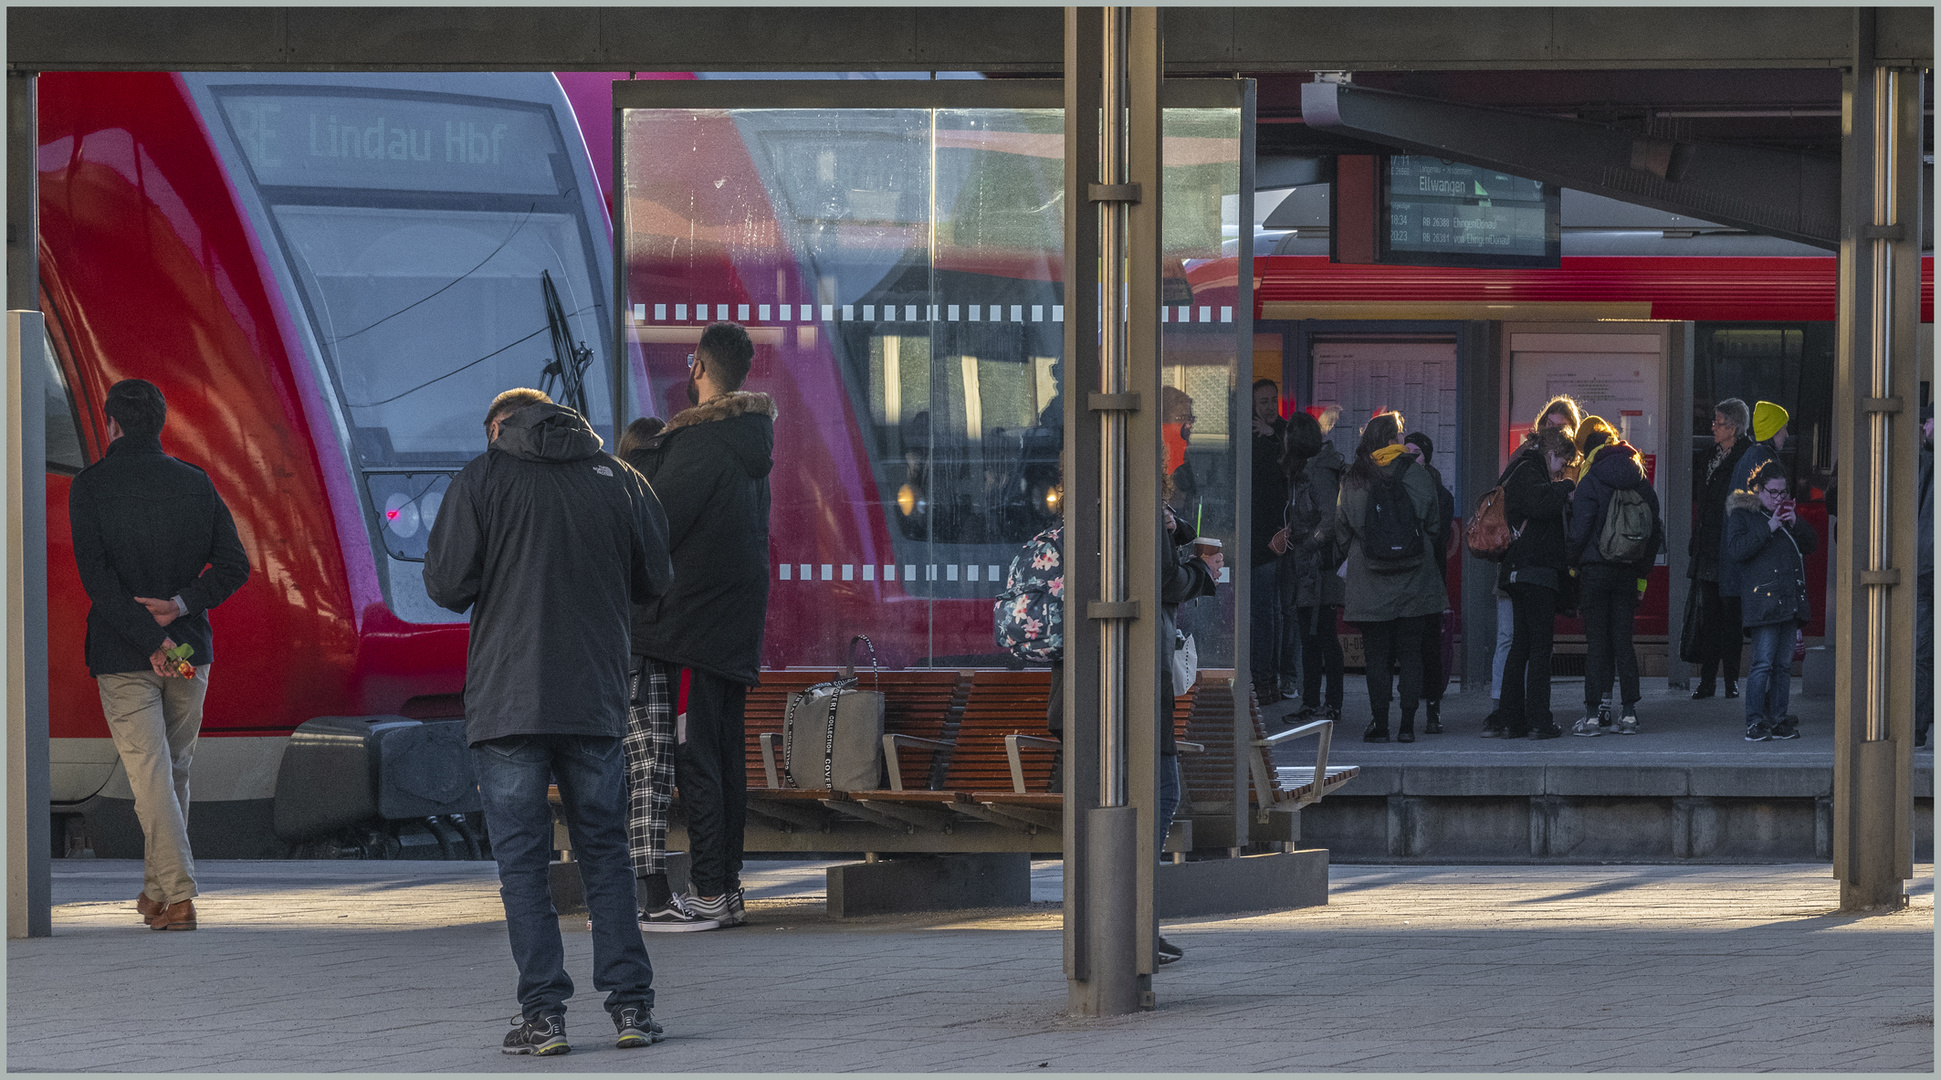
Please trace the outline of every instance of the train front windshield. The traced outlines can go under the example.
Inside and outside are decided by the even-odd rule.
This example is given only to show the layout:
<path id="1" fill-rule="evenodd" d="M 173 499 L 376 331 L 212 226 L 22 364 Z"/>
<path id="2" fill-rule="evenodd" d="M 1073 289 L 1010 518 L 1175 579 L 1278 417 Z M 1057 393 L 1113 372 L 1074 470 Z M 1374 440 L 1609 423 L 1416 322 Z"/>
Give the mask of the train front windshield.
<path id="1" fill-rule="evenodd" d="M 536 386 L 581 411 L 602 435 L 612 436 L 606 308 L 578 180 L 552 110 L 545 104 L 440 94 L 305 86 L 218 88 L 217 111 L 242 156 L 237 182 L 253 184 L 295 284 L 365 499 L 374 537 L 390 555 L 387 593 L 395 611 L 411 621 L 447 621 L 454 617 L 430 605 L 416 579 L 433 519 L 452 474 L 486 448 L 481 420 L 494 394 L 513 386 Z"/>

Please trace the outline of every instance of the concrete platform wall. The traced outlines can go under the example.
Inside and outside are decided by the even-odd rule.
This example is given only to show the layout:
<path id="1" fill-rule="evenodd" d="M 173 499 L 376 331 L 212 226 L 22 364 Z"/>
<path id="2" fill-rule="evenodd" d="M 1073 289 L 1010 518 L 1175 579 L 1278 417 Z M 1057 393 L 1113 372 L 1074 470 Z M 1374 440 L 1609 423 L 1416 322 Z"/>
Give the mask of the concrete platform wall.
<path id="1" fill-rule="evenodd" d="M 1565 777 L 1528 776 L 1519 783 L 1458 785 L 1486 790 L 1453 791 L 1428 769 L 1426 777 L 1396 776 L 1395 791 L 1338 793 L 1301 813 L 1301 843 L 1327 849 L 1335 863 L 1419 862 L 1424 863 L 1704 863 L 1830 861 L 1832 834 L 1831 791 L 1800 791 L 1784 777 L 1738 775 L 1712 785 L 1695 770 L 1664 770 L 1657 784 L 1633 783 L 1627 794 L 1580 790 Z M 1933 859 L 1933 802 L 1931 794 L 1915 799 L 1915 859 Z"/>

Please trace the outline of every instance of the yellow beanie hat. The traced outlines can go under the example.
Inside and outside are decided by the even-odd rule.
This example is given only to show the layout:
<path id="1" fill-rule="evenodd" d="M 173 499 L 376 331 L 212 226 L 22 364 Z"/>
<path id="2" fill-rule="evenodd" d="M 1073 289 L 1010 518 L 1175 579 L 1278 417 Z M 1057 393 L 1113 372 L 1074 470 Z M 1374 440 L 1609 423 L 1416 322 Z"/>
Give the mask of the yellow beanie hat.
<path id="1" fill-rule="evenodd" d="M 1771 438 L 1782 428 L 1786 426 L 1789 420 L 1789 413 L 1778 404 L 1762 400 L 1757 402 L 1753 410 L 1752 425 L 1754 441 L 1763 442 Z"/>

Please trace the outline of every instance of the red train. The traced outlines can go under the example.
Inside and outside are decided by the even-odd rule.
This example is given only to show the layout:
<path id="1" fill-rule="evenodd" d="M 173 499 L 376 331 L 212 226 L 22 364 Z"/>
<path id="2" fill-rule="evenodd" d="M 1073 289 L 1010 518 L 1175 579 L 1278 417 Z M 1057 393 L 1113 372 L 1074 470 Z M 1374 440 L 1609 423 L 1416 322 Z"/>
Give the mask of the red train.
<path id="1" fill-rule="evenodd" d="M 689 164 L 705 161 L 763 255 L 737 261 L 726 242 L 658 251 L 638 238 L 671 234 L 645 181 L 612 190 L 612 112 L 597 75 L 322 75 L 252 74 L 46 74 L 39 80 L 41 293 L 55 373 L 49 400 L 50 668 L 56 837 L 108 856 L 139 853 L 139 832 L 81 651 L 87 602 L 75 572 L 65 509 L 70 477 L 105 450 L 100 403 L 113 381 L 140 376 L 160 384 L 172 405 L 164 445 L 208 470 L 232 508 L 255 573 L 217 613 L 218 655 L 198 757 L 191 831 L 206 857 L 284 854 L 274 829 L 279 764 L 297 726 L 318 716 L 455 717 L 464 681 L 465 620 L 428 603 L 419 577 L 426 536 L 448 477 L 484 448 L 477 422 L 492 394 L 510 385 L 549 385 L 611 439 L 628 418 L 676 409 L 685 343 L 712 317 L 749 322 L 760 347 L 751 386 L 779 400 L 767 666 L 832 663 L 850 631 L 870 631 L 888 665 L 996 663 L 988 601 L 1015 546 L 1056 513 L 1057 377 L 1062 350 L 1060 263 L 1033 244 L 992 245 L 937 264 L 827 273 L 779 222 L 801 217 L 799 176 L 849 177 L 864 150 L 720 114 L 693 128 Z M 1343 268 L 1296 255 L 1256 259 L 1256 318 L 1284 298 L 1468 302 L 1623 301 L 1650 305 L 1640 318 L 1733 322 L 1831 318 L 1832 259 L 1566 259 L 1560 271 Z M 1208 339 L 1232 332 L 1232 257 L 1189 265 L 1174 303 Z M 995 141 L 967 131 L 958 148 L 1003 156 L 1053 203 L 1059 179 L 1055 132 L 1013 131 Z M 610 212 L 619 197 L 631 228 L 624 308 L 617 310 Z M 916 273 L 937 311 L 913 300 Z M 778 156 L 778 139 L 809 156 Z"/>

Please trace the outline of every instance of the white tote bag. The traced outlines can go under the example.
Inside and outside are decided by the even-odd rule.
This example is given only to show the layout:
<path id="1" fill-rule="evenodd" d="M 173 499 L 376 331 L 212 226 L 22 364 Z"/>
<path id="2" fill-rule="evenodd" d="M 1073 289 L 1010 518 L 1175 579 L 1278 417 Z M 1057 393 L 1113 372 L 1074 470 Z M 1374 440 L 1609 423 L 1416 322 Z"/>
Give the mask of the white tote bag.
<path id="1" fill-rule="evenodd" d="M 1194 637 L 1190 634 L 1182 635 L 1176 630 L 1176 646 L 1172 656 L 1172 665 L 1171 669 L 1174 696 L 1184 695 L 1194 684 L 1198 674 L 1197 650 Z"/>

